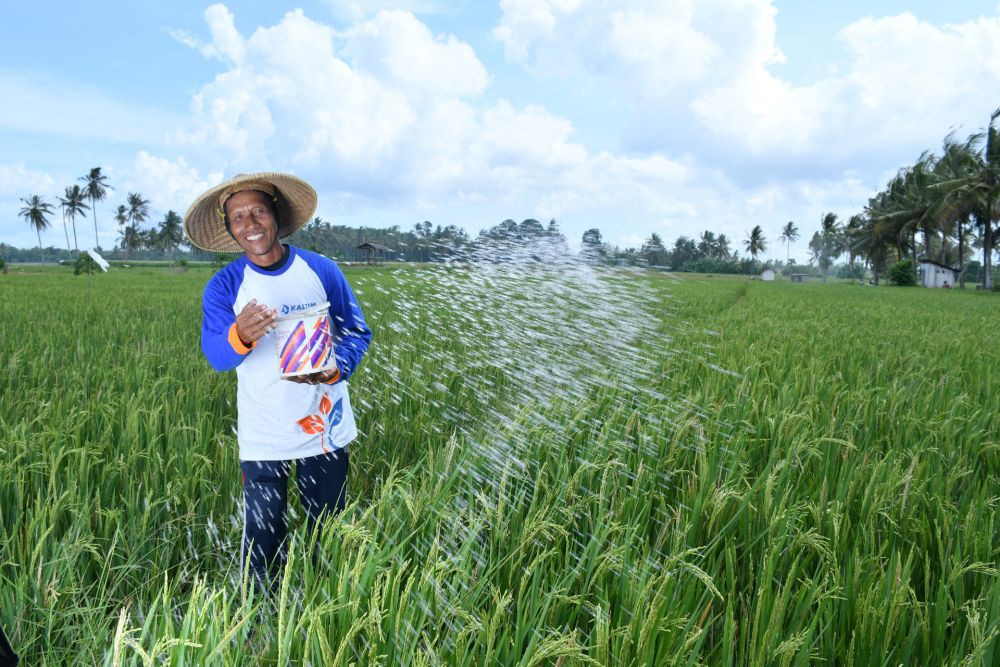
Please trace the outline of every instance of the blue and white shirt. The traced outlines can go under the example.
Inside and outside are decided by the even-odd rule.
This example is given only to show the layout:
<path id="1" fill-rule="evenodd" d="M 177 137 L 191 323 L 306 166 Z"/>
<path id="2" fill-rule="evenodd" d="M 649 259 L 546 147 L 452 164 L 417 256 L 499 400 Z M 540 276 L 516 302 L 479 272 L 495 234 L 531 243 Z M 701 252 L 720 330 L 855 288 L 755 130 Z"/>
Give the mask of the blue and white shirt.
<path id="1" fill-rule="evenodd" d="M 203 297 L 202 349 L 213 369 L 221 372 L 236 368 L 238 382 L 237 399 L 240 460 L 286 460 L 309 457 L 344 447 L 356 437 L 357 431 L 348 393 L 347 381 L 359 364 L 369 345 L 371 333 L 348 282 L 335 262 L 323 256 L 288 245 L 288 256 L 283 266 L 273 271 L 262 269 L 242 256 L 218 272 L 206 286 Z M 281 379 L 275 332 L 269 333 L 247 348 L 237 336 L 235 322 L 237 314 L 253 299 L 259 304 L 277 309 L 279 317 L 329 301 L 330 318 L 334 326 L 335 355 L 340 373 L 330 384 L 310 385 Z"/>

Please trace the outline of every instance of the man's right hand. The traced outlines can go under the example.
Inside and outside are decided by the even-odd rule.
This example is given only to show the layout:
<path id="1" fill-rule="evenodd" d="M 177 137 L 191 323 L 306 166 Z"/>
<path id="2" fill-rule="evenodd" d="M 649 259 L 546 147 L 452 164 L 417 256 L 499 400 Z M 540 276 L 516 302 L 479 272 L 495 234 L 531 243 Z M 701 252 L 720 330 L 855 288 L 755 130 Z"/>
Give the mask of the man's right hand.
<path id="1" fill-rule="evenodd" d="M 249 346 L 274 329 L 277 318 L 277 309 L 269 309 L 265 304 L 258 304 L 254 298 L 245 306 L 236 319 L 237 333 L 243 343 Z"/>

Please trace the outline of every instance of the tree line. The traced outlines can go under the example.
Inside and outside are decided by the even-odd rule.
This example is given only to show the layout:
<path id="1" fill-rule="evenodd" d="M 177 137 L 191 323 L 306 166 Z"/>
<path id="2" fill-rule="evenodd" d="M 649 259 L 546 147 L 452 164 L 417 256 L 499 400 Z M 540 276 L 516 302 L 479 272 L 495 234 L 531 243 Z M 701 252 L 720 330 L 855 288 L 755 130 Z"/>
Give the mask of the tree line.
<path id="1" fill-rule="evenodd" d="M 890 263 L 908 259 L 915 265 L 919 259 L 926 259 L 958 269 L 964 287 L 965 268 L 977 249 L 981 251 L 982 269 L 980 273 L 981 288 L 993 289 L 992 257 L 995 243 L 995 223 L 1000 217 L 1000 132 L 997 127 L 1000 109 L 993 112 L 985 129 L 961 139 L 950 133 L 944 139 L 940 153 L 924 151 L 912 165 L 901 168 L 880 191 L 870 198 L 863 211 L 850 217 L 845 225 L 821 230 L 831 244 L 843 249 L 853 260 L 858 257 L 873 274 L 875 284 L 890 267 Z"/>
<path id="2" fill-rule="evenodd" d="M 730 274 L 756 274 L 771 263 L 760 261 L 759 256 L 767 250 L 767 241 L 761 226 L 755 225 L 742 243 L 747 255 L 741 256 L 732 239 L 724 233 L 716 233 L 710 230 L 703 231 L 695 239 L 681 234 L 669 248 L 658 233 L 652 233 L 639 248 L 622 248 L 604 242 L 601 231 L 597 228 L 588 229 L 582 236 L 583 254 L 595 262 L 614 265 L 647 266 L 671 271 Z M 790 222 L 792 231 L 789 240 L 793 241 L 798 238 L 798 229 Z"/>
<path id="3" fill-rule="evenodd" d="M 978 272 L 982 287 L 991 290 L 995 224 L 1000 215 L 1000 108 L 992 114 L 985 129 L 960 140 L 953 133 L 946 136 L 939 155 L 926 150 L 913 164 L 902 168 L 862 209 L 844 222 L 834 213 L 822 213 L 819 228 L 810 239 L 808 265 L 799 265 L 790 258 L 790 245 L 801 237 L 797 225 L 790 220 L 781 229 L 778 241 L 786 245 L 786 261 L 759 262 L 768 242 L 760 225 L 754 226 L 741 243 L 747 255 L 741 256 L 728 235 L 707 230 L 694 238 L 681 234 L 669 248 L 658 233 L 651 234 L 639 248 L 621 248 L 604 242 L 599 228 L 588 229 L 581 237 L 581 251 L 588 260 L 599 263 L 658 267 L 676 271 L 753 274 L 770 264 L 789 271 L 816 271 L 825 278 L 845 254 L 848 261 L 837 270 L 841 275 L 860 276 L 869 271 L 876 285 L 894 261 L 926 259 L 958 269 L 962 286 L 976 250 L 981 252 L 983 270 Z M 318 217 L 294 234 L 294 243 L 332 257 L 349 260 L 361 258 L 357 247 L 366 242 L 381 245 L 388 259 L 423 262 L 448 261 L 488 249 L 495 254 L 500 247 L 508 256 L 517 245 L 565 247 L 565 240 L 555 219 L 546 224 L 534 219 L 506 220 L 473 236 L 460 226 L 418 222 L 412 228 L 335 225 Z M 126 259 L 134 252 L 151 258 L 181 251 L 195 258 L 211 257 L 187 246 L 180 215 L 170 209 L 156 225 L 146 228 L 150 202 L 137 192 L 130 192 L 112 215 L 120 233 L 113 251 Z M 63 225 L 68 257 L 79 253 L 77 222 L 89 212 L 94 226 L 95 246 L 99 248 L 97 206 L 113 190 L 101 168 L 96 166 L 56 198 Z M 49 229 L 56 209 L 40 195 L 24 197 L 20 215 L 38 234 L 38 260 L 47 253 L 59 255 L 54 248 L 42 249 L 41 232 Z M 5 253 L 17 250 L 3 245 Z"/>
<path id="4" fill-rule="evenodd" d="M 97 204 L 106 200 L 113 189 L 101 167 L 95 167 L 78 179 L 84 185 L 76 184 L 66 186 L 62 196 L 56 196 L 57 204 L 49 203 L 44 196 L 33 194 L 21 199 L 23 205 L 19 214 L 38 236 L 38 260 L 44 259 L 45 251 L 42 247 L 41 233 L 53 227 L 51 217 L 57 214 L 54 206 L 58 206 L 64 230 L 68 255 L 79 255 L 80 247 L 76 219 L 86 217 L 86 211 L 90 211 L 94 227 L 94 248 L 101 250 L 97 216 Z M 150 212 L 150 201 L 137 192 L 128 192 L 124 204 L 119 204 L 112 218 L 118 225 L 119 234 L 118 241 L 112 251 L 123 252 L 125 260 L 133 250 L 151 249 L 163 252 L 175 251 L 186 246 L 180 216 L 172 210 L 167 212 L 162 221 L 152 228 L 143 228 L 142 224 L 148 220 Z M 71 246 L 70 239 L 70 229 L 72 229 L 73 241 Z"/>

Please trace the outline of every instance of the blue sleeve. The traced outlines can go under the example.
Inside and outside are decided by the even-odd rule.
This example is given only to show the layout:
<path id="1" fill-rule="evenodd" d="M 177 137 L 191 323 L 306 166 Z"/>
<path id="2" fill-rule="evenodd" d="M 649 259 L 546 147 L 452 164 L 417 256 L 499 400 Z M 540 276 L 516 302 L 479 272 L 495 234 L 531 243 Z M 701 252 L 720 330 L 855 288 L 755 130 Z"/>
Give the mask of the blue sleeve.
<path id="1" fill-rule="evenodd" d="M 233 306 L 240 283 L 242 274 L 227 267 L 213 277 L 206 287 L 203 296 L 203 317 L 201 337 L 202 350 L 210 365 L 217 371 L 226 371 L 236 368 L 246 357 L 253 346 L 244 346 L 236 333 Z"/>
<path id="2" fill-rule="evenodd" d="M 299 252 L 318 276 L 325 289 L 330 306 L 329 310 L 333 324 L 337 329 L 335 337 L 336 344 L 335 351 L 338 367 L 341 372 L 340 381 L 347 380 L 357 368 L 368 348 L 372 335 L 353 292 L 339 266 L 333 261 L 320 255 L 304 251 Z"/>

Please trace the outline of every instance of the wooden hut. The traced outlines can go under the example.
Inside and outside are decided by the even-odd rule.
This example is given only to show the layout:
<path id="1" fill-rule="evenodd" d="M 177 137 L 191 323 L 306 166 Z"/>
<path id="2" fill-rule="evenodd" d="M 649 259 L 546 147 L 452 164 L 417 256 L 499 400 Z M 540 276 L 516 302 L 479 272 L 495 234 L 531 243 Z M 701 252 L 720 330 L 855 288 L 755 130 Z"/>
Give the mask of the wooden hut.
<path id="1" fill-rule="evenodd" d="M 380 265 L 384 261 L 386 256 L 393 251 L 387 246 L 377 243 L 367 241 L 356 247 L 362 253 L 362 261 L 370 265 Z"/>

